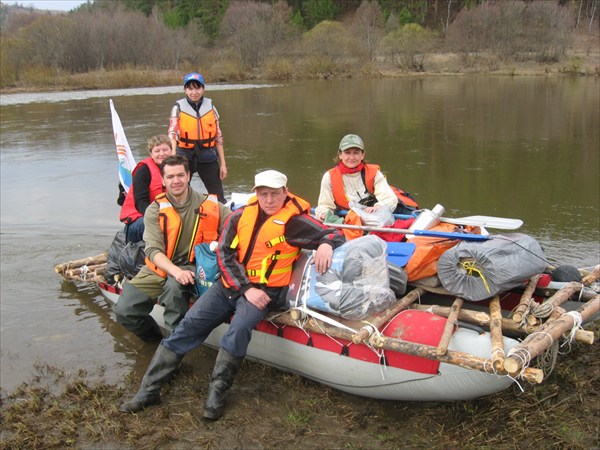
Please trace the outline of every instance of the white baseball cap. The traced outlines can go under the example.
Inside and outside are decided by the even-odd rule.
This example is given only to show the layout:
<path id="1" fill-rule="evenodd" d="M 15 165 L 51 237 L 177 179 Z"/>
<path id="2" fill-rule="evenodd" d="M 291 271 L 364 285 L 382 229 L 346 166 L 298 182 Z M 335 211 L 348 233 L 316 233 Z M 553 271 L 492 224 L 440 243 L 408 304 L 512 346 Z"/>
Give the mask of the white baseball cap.
<path id="1" fill-rule="evenodd" d="M 284 174 L 274 170 L 266 170 L 255 175 L 255 186 L 251 189 L 255 191 L 257 187 L 264 187 L 277 188 L 286 187 L 287 183 L 287 178 Z"/>

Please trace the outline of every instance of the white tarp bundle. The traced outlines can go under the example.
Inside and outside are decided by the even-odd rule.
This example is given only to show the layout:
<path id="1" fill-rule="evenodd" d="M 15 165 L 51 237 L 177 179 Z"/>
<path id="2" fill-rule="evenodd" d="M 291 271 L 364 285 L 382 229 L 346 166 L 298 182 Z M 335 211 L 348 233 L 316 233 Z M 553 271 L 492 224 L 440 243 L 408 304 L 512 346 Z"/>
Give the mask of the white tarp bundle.
<path id="1" fill-rule="evenodd" d="M 313 266 L 311 266 L 309 276 L 310 280 L 308 292 L 303 300 L 308 307 L 335 314 L 351 320 L 359 320 L 389 307 L 395 303 L 396 298 L 390 287 L 390 282 L 387 264 L 387 243 L 375 235 L 368 235 L 347 242 L 334 251 L 332 264 L 329 270 L 322 275 L 317 274 Z"/>

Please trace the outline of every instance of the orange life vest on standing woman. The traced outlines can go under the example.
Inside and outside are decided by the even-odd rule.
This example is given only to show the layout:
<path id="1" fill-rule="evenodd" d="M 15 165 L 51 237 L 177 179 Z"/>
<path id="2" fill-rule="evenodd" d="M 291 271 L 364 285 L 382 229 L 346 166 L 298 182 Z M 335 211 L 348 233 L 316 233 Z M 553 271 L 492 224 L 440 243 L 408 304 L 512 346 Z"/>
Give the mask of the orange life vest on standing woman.
<path id="1" fill-rule="evenodd" d="M 196 143 L 201 148 L 210 148 L 216 146 L 217 124 L 217 118 L 212 105 L 212 100 L 208 98 L 203 98 L 199 111 L 197 113 L 185 98 L 176 102 L 179 106 L 180 111 L 179 122 L 179 136 L 178 145 L 182 148 L 190 149 L 195 147 Z"/>
<path id="2" fill-rule="evenodd" d="M 160 169 L 151 157 L 149 157 L 139 162 L 132 173 L 132 178 L 141 165 L 146 165 L 150 171 L 151 177 L 149 188 L 149 196 L 150 202 L 154 201 L 157 196 L 164 190 Z M 135 184 L 132 183 L 122 206 L 120 214 L 120 221 L 129 224 L 143 216 L 142 212 L 138 211 L 135 205 L 135 199 L 134 194 Z"/>
<path id="3" fill-rule="evenodd" d="M 193 234 L 193 238 L 188 249 L 188 262 L 192 264 L 195 257 L 194 247 L 198 244 L 215 241 L 218 239 L 218 229 L 220 221 L 220 214 L 219 203 L 217 197 L 211 194 L 205 200 L 195 211 L 196 215 Z M 159 205 L 159 213 L 158 218 L 160 228 L 165 238 L 165 254 L 171 261 L 180 239 L 182 225 L 181 220 L 179 215 L 164 193 L 158 196 L 155 200 Z M 146 256 L 145 262 L 148 267 L 158 275 L 164 278 L 167 274 L 155 264 Z"/>
<path id="4" fill-rule="evenodd" d="M 252 197 L 243 211 L 237 226 L 237 234 L 232 243 L 230 248 L 238 248 L 238 261 L 246 267 L 249 280 L 256 284 L 265 284 L 270 287 L 284 287 L 289 286 L 294 262 L 297 258 L 300 252 L 299 248 L 289 245 L 285 240 L 285 226 L 292 216 L 310 212 L 310 205 L 307 201 L 288 193 L 288 199 L 281 210 L 267 219 L 258 230 L 254 229 L 260 209 L 256 197 Z M 223 277 L 224 286 L 229 287 Z"/>

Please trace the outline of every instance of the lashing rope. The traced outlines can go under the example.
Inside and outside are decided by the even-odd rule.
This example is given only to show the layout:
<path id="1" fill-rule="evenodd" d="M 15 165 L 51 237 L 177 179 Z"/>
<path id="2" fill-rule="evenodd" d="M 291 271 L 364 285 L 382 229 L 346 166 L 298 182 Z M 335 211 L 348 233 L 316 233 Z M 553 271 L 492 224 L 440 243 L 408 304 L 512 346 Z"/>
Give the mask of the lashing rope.
<path id="1" fill-rule="evenodd" d="M 469 276 L 475 276 L 474 274 L 478 275 L 480 279 L 481 278 L 488 293 L 491 293 L 491 289 L 490 289 L 487 281 L 482 271 L 476 266 L 475 261 L 470 260 L 466 260 L 461 263 L 463 268 Z"/>
<path id="2" fill-rule="evenodd" d="M 574 322 L 572 327 L 565 341 L 561 346 L 569 345 L 569 350 L 571 344 L 575 338 L 576 331 L 580 328 L 583 322 L 583 319 L 581 315 L 578 311 L 571 311 L 564 314 L 572 317 Z"/>

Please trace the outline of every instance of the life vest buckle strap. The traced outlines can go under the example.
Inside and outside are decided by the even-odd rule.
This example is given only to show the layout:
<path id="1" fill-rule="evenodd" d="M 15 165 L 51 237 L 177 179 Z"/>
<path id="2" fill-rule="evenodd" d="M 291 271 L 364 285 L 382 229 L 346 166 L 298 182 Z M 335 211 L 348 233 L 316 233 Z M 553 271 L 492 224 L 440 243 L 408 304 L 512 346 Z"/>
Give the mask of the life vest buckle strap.
<path id="1" fill-rule="evenodd" d="M 285 236 L 281 235 L 283 236 L 279 236 L 266 242 L 265 245 L 267 248 L 271 248 L 276 245 L 282 243 L 284 243 L 286 240 Z"/>

